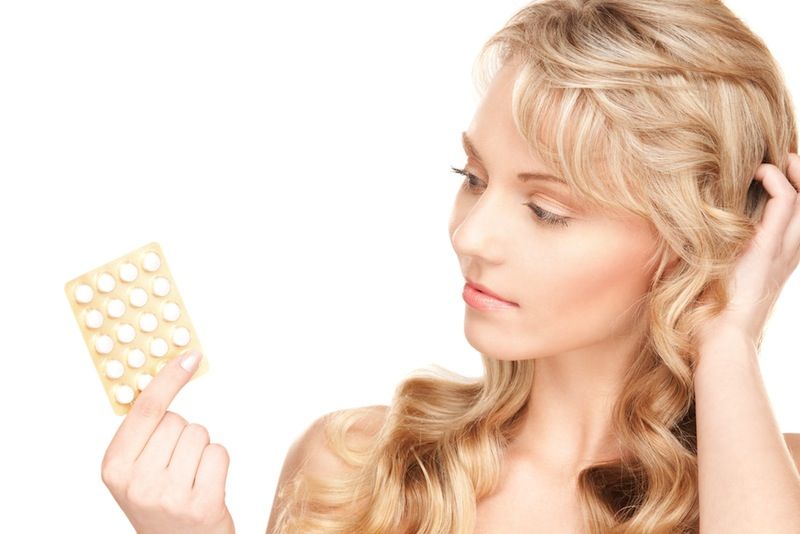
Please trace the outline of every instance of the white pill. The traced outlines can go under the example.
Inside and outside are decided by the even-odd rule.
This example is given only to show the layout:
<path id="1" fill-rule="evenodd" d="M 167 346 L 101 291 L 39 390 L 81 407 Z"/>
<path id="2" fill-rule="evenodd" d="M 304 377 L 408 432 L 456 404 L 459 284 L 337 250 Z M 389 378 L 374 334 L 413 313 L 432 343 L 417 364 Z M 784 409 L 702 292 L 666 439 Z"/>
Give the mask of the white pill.
<path id="1" fill-rule="evenodd" d="M 93 299 L 94 293 L 92 289 L 89 285 L 85 284 L 80 284 L 75 288 L 74 295 L 76 300 L 80 303 L 84 304 L 89 302 Z"/>
<path id="2" fill-rule="evenodd" d="M 184 327 L 178 327 L 173 330 L 172 335 L 172 340 L 175 345 L 182 347 L 188 344 L 191 339 L 191 335 L 188 329 Z"/>
<path id="3" fill-rule="evenodd" d="M 153 279 L 153 293 L 158 296 L 166 296 L 170 291 L 170 283 L 168 279 L 160 276 Z"/>
<path id="4" fill-rule="evenodd" d="M 149 252 L 144 255 L 142 266 L 145 270 L 149 272 L 153 272 L 158 270 L 161 264 L 161 260 L 158 254 L 154 252 Z"/>
<path id="5" fill-rule="evenodd" d="M 126 307 L 123 301 L 115 298 L 108 301 L 106 310 L 109 317 L 115 318 L 119 318 L 125 313 Z"/>
<path id="6" fill-rule="evenodd" d="M 88 328 L 95 329 L 100 327 L 103 323 L 103 317 L 100 311 L 96 309 L 91 309 L 86 311 L 85 318 L 85 323 Z"/>
<path id="7" fill-rule="evenodd" d="M 114 340 L 109 336 L 104 334 L 95 340 L 94 345 L 95 350 L 101 354 L 108 354 L 114 347 Z"/>
<path id="8" fill-rule="evenodd" d="M 155 357 L 163 357 L 167 353 L 168 349 L 168 344 L 164 339 L 160 338 L 154 338 L 150 344 L 150 354 Z"/>
<path id="9" fill-rule="evenodd" d="M 135 369 L 143 366 L 146 360 L 146 357 L 144 353 L 141 349 L 136 348 L 132 349 L 128 352 L 127 359 L 128 366 Z"/>
<path id="10" fill-rule="evenodd" d="M 137 307 L 141 307 L 145 305 L 148 299 L 147 293 L 143 288 L 137 287 L 132 290 L 130 294 L 130 302 L 132 306 Z"/>
<path id="11" fill-rule="evenodd" d="M 107 272 L 100 275 L 97 282 L 97 286 L 99 291 L 105 293 L 112 292 L 116 285 L 116 282 L 114 278 L 111 274 Z"/>
<path id="12" fill-rule="evenodd" d="M 124 375 L 124 367 L 122 363 L 118 360 L 114 359 L 109 359 L 105 364 L 105 373 L 108 378 L 113 379 L 117 379 Z"/>
<path id="13" fill-rule="evenodd" d="M 110 353 L 113 348 L 114 344 L 113 339 L 109 336 L 104 334 L 100 336 L 96 339 L 95 346 L 97 352 L 101 354 L 106 354 Z"/>
<path id="14" fill-rule="evenodd" d="M 132 388 L 126 384 L 120 384 L 115 386 L 115 391 L 114 393 L 116 401 L 121 404 L 129 404 L 133 400 L 134 396 L 134 392 Z"/>
<path id="15" fill-rule="evenodd" d="M 146 373 L 141 373 L 136 377 L 137 388 L 141 391 L 145 389 L 149 385 L 153 378 L 152 374 Z"/>
<path id="16" fill-rule="evenodd" d="M 140 316 L 139 323 L 140 329 L 145 332 L 151 332 L 155 330 L 158 325 L 158 321 L 155 315 L 148 312 L 149 313 L 144 313 Z"/>
<path id="17" fill-rule="evenodd" d="M 181 314 L 179 306 L 174 302 L 168 302 L 163 305 L 162 312 L 163 318 L 167 321 L 174 322 L 179 318 Z"/>
<path id="18" fill-rule="evenodd" d="M 129 343 L 133 341 L 135 337 L 136 333 L 134 328 L 129 324 L 125 323 L 117 327 L 117 339 L 123 343 Z"/>
<path id="19" fill-rule="evenodd" d="M 135 280 L 138 275 L 138 269 L 134 264 L 130 263 L 125 263 L 120 266 L 119 273 L 120 279 L 126 282 L 131 282 Z"/>

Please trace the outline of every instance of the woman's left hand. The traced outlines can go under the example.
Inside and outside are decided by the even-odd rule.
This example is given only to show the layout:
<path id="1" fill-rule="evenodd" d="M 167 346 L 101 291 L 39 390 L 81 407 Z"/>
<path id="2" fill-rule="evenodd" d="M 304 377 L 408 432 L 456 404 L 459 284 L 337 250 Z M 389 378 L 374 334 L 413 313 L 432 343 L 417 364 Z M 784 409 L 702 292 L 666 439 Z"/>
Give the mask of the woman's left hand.
<path id="1" fill-rule="evenodd" d="M 746 250 L 737 262 L 730 286 L 730 302 L 722 313 L 703 325 L 698 333 L 698 339 L 701 343 L 705 340 L 722 335 L 733 330 L 746 335 L 756 343 L 785 283 L 800 261 L 800 170 L 800 156 L 789 153 L 788 178 L 773 164 L 761 164 L 754 175 L 762 184 L 770 196 L 766 204 L 761 221 L 755 224 L 757 231 Z"/>

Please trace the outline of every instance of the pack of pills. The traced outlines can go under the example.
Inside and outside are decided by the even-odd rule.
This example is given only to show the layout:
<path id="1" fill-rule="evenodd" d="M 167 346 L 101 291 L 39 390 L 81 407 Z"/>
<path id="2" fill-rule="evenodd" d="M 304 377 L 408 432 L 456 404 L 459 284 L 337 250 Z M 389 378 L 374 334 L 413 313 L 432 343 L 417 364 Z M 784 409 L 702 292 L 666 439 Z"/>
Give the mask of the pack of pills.
<path id="1" fill-rule="evenodd" d="M 138 395 L 169 360 L 190 349 L 203 351 L 159 244 L 153 242 L 67 282 L 65 291 L 93 362 L 114 411 L 118 415 L 126 415 Z M 205 354 L 192 380 L 206 373 L 209 368 Z"/>

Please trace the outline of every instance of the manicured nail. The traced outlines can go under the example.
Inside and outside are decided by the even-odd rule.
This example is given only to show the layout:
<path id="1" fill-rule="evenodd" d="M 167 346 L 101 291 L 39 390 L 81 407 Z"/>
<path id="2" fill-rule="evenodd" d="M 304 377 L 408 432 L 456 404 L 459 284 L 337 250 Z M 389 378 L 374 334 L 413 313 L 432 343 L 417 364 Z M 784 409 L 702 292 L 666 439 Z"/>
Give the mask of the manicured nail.
<path id="1" fill-rule="evenodd" d="M 195 350 L 191 350 L 186 353 L 182 355 L 180 363 L 181 367 L 190 373 L 194 373 L 198 366 L 201 356 L 201 354 Z"/>

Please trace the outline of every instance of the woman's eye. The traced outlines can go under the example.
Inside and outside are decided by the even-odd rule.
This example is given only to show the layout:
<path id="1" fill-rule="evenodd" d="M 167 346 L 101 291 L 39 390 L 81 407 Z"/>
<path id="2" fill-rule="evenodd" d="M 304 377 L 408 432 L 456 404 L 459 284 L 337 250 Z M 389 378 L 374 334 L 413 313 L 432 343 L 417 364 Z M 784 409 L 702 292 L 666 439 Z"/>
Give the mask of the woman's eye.
<path id="1" fill-rule="evenodd" d="M 545 210 L 533 202 L 523 203 L 532 210 L 537 220 L 549 225 L 566 227 L 568 224 L 569 217 L 560 216 Z M 480 188 L 481 181 L 478 177 L 464 169 L 460 169 L 455 167 L 451 167 L 451 171 L 466 176 L 462 184 L 462 189 L 467 192 L 474 193 Z"/>

